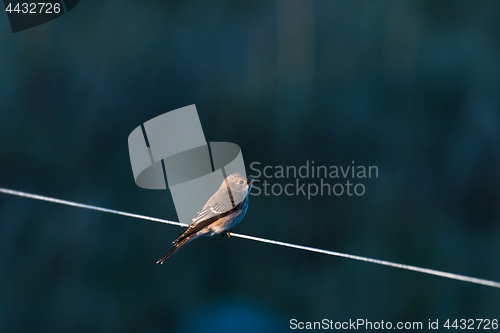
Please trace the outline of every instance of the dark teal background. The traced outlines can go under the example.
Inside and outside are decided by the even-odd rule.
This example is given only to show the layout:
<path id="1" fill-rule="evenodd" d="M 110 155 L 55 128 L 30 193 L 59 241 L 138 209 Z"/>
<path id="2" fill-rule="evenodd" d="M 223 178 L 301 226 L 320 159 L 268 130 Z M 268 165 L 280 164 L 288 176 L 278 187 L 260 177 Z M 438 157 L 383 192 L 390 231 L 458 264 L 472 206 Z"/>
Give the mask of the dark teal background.
<path id="1" fill-rule="evenodd" d="M 307 159 L 319 165 L 378 165 L 380 178 L 365 181 L 366 193 L 363 197 L 251 197 L 248 214 L 235 232 L 500 281 L 500 3 L 496 1 L 310 1 L 288 0 L 237 3 L 233 1 L 82 1 L 69 13 L 42 26 L 12 34 L 5 14 L 0 15 L 0 187 L 8 188 L 172 220 L 177 219 L 169 192 L 145 190 L 134 185 L 126 139 L 135 127 L 159 114 L 196 103 L 207 141 L 232 141 L 241 147 L 247 166 L 255 160 L 265 165 L 303 165 Z M 177 227 L 3 195 L 0 199 L 0 329 L 6 332 L 286 332 L 291 318 L 304 321 L 366 319 L 373 321 L 418 321 L 500 317 L 500 290 L 371 264 L 238 239 L 202 238 L 186 246 L 164 265 L 154 265 L 182 230 Z"/>

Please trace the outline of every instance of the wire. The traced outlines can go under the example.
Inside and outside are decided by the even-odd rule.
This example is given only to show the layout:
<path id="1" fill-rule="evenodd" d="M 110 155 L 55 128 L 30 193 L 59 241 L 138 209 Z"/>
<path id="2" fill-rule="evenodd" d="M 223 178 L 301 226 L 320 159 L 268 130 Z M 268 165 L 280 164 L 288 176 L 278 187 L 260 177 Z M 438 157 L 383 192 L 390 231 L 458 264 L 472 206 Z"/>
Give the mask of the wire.
<path id="1" fill-rule="evenodd" d="M 442 271 L 387 261 L 332 251 L 294 244 L 257 237 L 230 232 L 230 236 L 245 239 L 292 248 L 334 256 L 346 258 L 366 262 L 408 270 L 436 276 L 488 286 L 496 288 L 500 288 L 500 282 L 493 281 L 446 272 Z M 64 200 L 38 195 L 4 188 L 0 188 L 1 193 L 28 198 L 82 208 L 130 217 L 145 220 L 169 224 L 184 227 L 189 226 L 183 223 L 141 215 L 115 210 Z"/>

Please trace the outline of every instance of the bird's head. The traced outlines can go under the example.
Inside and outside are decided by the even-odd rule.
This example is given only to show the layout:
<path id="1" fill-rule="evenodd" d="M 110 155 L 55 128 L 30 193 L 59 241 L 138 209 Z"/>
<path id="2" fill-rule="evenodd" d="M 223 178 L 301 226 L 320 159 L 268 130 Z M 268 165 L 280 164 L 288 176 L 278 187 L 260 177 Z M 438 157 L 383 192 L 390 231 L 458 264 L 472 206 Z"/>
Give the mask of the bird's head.
<path id="1" fill-rule="evenodd" d="M 254 179 L 241 173 L 235 173 L 228 176 L 227 179 L 232 190 L 234 190 L 244 192 L 246 191 L 248 193 L 251 189 L 252 185 L 261 182 L 260 180 Z"/>

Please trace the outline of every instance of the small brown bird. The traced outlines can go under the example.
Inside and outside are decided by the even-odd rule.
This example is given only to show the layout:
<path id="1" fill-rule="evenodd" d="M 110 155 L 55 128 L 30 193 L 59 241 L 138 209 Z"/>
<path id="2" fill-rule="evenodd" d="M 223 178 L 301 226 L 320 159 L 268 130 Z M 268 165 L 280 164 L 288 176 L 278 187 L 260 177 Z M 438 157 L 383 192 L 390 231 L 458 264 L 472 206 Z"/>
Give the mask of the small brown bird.
<path id="1" fill-rule="evenodd" d="M 212 195 L 212 196 L 192 220 L 192 222 L 181 235 L 173 241 L 174 246 L 161 258 L 156 262 L 162 264 L 171 256 L 180 249 L 180 247 L 201 236 L 211 236 L 215 234 L 220 234 L 230 236 L 230 230 L 244 218 L 248 207 L 248 196 L 253 185 L 262 181 L 244 175 L 240 173 L 235 173 L 228 176 L 222 183 L 217 192 Z"/>

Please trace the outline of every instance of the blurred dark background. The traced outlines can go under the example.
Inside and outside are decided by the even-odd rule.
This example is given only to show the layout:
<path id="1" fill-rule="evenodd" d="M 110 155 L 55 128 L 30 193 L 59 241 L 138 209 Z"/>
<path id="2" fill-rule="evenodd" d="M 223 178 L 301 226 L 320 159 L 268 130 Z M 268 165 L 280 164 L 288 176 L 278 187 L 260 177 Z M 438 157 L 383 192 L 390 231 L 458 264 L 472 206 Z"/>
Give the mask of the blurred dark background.
<path id="1" fill-rule="evenodd" d="M 129 212 L 175 220 L 176 214 L 169 191 L 144 190 L 135 185 L 128 156 L 127 137 L 136 126 L 162 113 L 194 103 L 197 107 L 207 140 L 237 142 L 247 165 L 256 160 L 265 165 L 303 165 L 307 159 L 323 165 L 378 165 L 380 178 L 365 181 L 366 193 L 361 197 L 252 197 L 247 218 L 235 228 L 236 232 L 500 281 L 500 1 L 320 1 L 288 0 L 247 2 L 221 1 L 81 1 L 71 12 L 47 24 L 13 35 L 5 14 L 0 15 L 0 186 Z M 362 318 L 374 321 L 420 321 L 468 318 L 499 318 L 500 293 L 497 289 L 365 263 L 238 239 L 204 238 L 191 243 L 163 265 L 154 264 L 180 232 L 181 228 L 0 194 L 0 327 L 6 332 L 288 332 L 290 319 L 316 322 L 326 317 L 337 321 Z"/>

